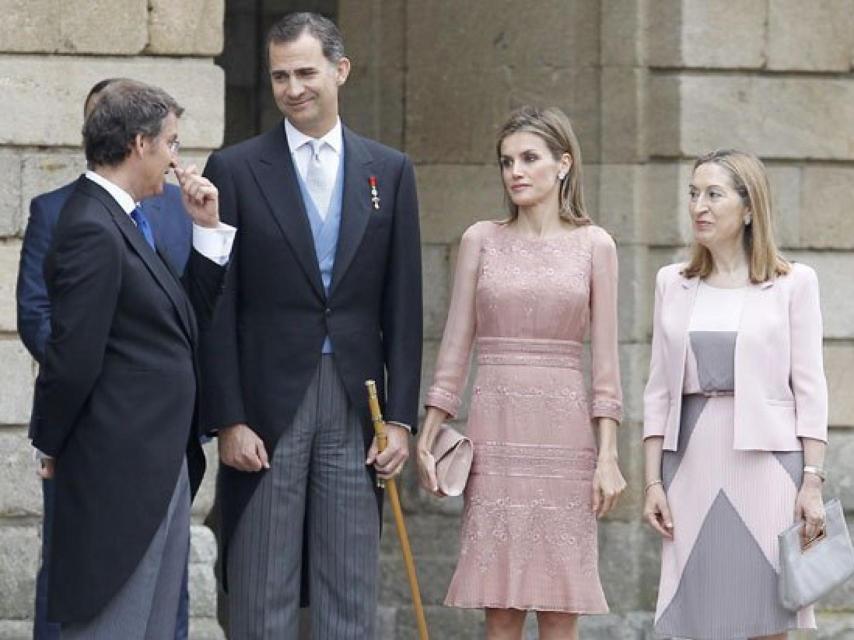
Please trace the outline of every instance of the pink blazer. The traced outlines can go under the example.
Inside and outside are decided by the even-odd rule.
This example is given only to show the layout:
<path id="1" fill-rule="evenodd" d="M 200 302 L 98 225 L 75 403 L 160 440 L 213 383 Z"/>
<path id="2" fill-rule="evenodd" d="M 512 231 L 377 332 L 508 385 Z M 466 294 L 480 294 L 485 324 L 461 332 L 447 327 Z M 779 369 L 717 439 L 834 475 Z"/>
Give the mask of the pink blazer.
<path id="1" fill-rule="evenodd" d="M 800 438 L 827 439 L 827 389 L 823 366 L 821 318 L 818 281 L 814 270 L 804 264 L 794 264 L 789 274 L 749 288 L 744 303 L 735 349 L 734 448 L 740 450 L 792 451 L 802 449 Z M 672 264 L 659 270 L 656 280 L 654 320 L 649 378 L 644 393 L 644 437 L 663 436 L 665 450 L 677 450 L 689 323 L 699 282 L 699 278 L 686 278 L 679 274 L 684 264 Z"/>

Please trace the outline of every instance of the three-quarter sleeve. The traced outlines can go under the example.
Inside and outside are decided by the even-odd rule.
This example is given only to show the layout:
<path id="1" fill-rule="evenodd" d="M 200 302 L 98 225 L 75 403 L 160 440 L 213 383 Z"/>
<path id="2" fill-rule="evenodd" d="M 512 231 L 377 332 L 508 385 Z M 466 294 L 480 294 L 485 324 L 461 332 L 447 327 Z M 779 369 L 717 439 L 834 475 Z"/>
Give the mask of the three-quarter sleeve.
<path id="1" fill-rule="evenodd" d="M 607 233 L 597 228 L 592 245 L 592 260 L 590 306 L 590 327 L 592 396 L 591 417 L 596 418 L 603 417 L 621 421 L 623 412 L 619 362 L 617 296 L 618 298 L 618 263 L 615 243 Z"/>
<path id="2" fill-rule="evenodd" d="M 475 296 L 480 264 L 481 238 L 483 222 L 472 226 L 463 234 L 459 249 L 449 310 L 436 365 L 433 382 L 426 396 L 425 405 L 443 410 L 451 417 L 457 417 L 461 404 L 461 394 L 466 382 L 469 368 L 471 350 L 476 328 L 476 313 Z"/>
<path id="3" fill-rule="evenodd" d="M 790 379 L 796 407 L 796 433 L 798 437 L 827 441 L 828 395 L 823 363 L 823 332 L 818 279 L 814 270 L 802 264 L 794 264 L 793 269 L 793 287 L 790 301 L 791 369 Z"/>

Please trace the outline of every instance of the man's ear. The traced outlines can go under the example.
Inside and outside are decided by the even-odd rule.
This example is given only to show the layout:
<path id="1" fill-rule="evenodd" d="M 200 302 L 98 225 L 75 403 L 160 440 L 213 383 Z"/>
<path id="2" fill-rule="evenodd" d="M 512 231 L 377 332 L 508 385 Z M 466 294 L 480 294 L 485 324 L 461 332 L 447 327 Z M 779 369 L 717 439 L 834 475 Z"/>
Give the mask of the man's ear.
<path id="1" fill-rule="evenodd" d="M 351 61 L 346 57 L 341 57 L 336 64 L 336 82 L 338 86 L 344 85 L 349 75 L 351 68 Z"/>
<path id="2" fill-rule="evenodd" d="M 140 156 L 146 151 L 146 147 L 151 143 L 141 134 L 137 133 L 130 145 L 131 153 Z"/>

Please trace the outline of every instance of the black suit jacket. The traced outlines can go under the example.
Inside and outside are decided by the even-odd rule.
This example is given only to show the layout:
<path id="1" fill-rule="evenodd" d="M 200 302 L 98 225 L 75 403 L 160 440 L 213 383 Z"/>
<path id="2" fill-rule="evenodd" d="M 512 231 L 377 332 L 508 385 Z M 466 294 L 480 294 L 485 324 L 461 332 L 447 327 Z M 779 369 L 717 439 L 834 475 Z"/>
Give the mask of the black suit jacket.
<path id="1" fill-rule="evenodd" d="M 84 177 L 79 179 L 60 215 L 44 268 L 52 312 L 51 333 L 36 385 L 33 426 L 35 447 L 56 458 L 56 497 L 49 580 L 49 620 L 66 623 L 88 620 L 102 609 L 135 569 L 166 512 L 186 452 L 193 489 L 197 488 L 204 470 L 204 461 L 194 423 L 197 402 L 195 353 L 198 330 L 197 321 L 210 317 L 225 270 L 193 251 L 188 267 L 186 292 L 174 271 L 147 244 L 126 213 L 103 188 Z"/>
<path id="2" fill-rule="evenodd" d="M 372 437 L 364 380 L 376 379 L 387 420 L 416 425 L 420 378 L 422 338 L 421 265 L 417 199 L 412 164 L 402 153 L 361 137 L 344 127 L 344 181 L 341 225 L 329 295 L 325 295 L 309 224 L 282 123 L 267 133 L 211 155 L 204 174 L 219 188 L 223 220 L 239 228 L 225 290 L 213 322 L 211 341 L 203 340 L 203 425 L 212 430 L 243 421 L 262 438 L 270 456 L 284 430 L 289 427 L 320 360 L 324 335 L 330 335 L 338 368 L 351 403 L 363 414 L 366 449 Z M 229 538 L 262 473 L 245 473 L 220 464 L 218 495 L 222 517 L 221 532 L 223 568 Z M 370 178 L 375 178 L 380 198 L 379 209 L 372 207 Z"/>

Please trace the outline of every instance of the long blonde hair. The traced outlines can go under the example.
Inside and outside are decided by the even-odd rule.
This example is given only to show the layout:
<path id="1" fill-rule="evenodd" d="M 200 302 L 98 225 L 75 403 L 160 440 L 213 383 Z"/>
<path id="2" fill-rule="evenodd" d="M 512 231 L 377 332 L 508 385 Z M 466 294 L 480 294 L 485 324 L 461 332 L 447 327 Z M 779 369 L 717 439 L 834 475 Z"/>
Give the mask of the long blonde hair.
<path id="1" fill-rule="evenodd" d="M 561 183 L 559 191 L 559 214 L 561 218 L 575 225 L 586 225 L 592 222 L 586 210 L 584 203 L 582 183 L 582 162 L 580 146 L 569 119 L 559 108 L 554 107 L 543 109 L 531 106 L 523 106 L 512 113 L 500 129 L 497 137 L 496 151 L 499 162 L 501 157 L 501 146 L 505 138 L 515 133 L 524 132 L 535 134 L 543 140 L 555 159 L 559 160 L 564 153 L 569 154 L 572 161 L 568 174 Z M 507 205 L 511 222 L 518 218 L 518 208 L 507 195 L 505 190 L 505 201 Z"/>
<path id="2" fill-rule="evenodd" d="M 770 190 L 766 169 L 760 159 L 752 154 L 732 149 L 721 149 L 701 156 L 696 160 L 693 169 L 694 173 L 703 164 L 713 163 L 725 169 L 730 176 L 734 188 L 751 212 L 751 223 L 744 228 L 744 247 L 748 261 L 750 281 L 755 284 L 764 282 L 774 277 L 786 274 L 790 271 L 792 265 L 781 256 L 774 239 Z M 691 247 L 690 260 L 682 272 L 683 276 L 704 278 L 711 275 L 714 265 L 713 257 L 707 248 L 694 241 Z"/>

